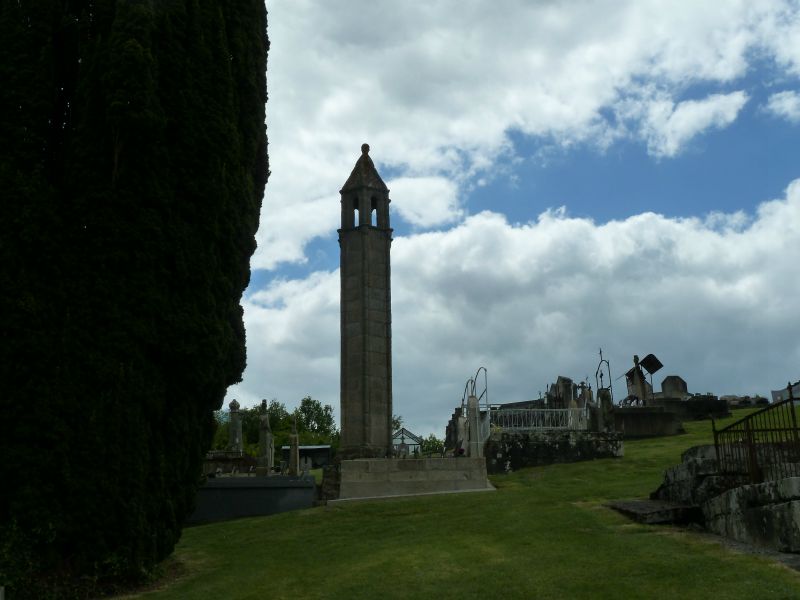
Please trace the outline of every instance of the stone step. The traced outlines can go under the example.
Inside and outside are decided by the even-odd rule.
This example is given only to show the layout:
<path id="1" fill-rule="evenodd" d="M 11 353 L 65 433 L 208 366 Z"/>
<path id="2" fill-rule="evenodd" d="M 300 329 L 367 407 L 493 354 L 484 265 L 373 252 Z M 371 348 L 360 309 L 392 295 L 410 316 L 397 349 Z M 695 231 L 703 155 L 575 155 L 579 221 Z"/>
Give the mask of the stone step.
<path id="1" fill-rule="evenodd" d="M 683 525 L 696 522 L 701 524 L 703 519 L 702 512 L 698 506 L 694 506 L 661 500 L 645 499 L 631 499 L 629 500 L 619 500 L 607 503 L 606 506 L 615 510 L 637 522 L 645 524 L 674 524 Z"/>

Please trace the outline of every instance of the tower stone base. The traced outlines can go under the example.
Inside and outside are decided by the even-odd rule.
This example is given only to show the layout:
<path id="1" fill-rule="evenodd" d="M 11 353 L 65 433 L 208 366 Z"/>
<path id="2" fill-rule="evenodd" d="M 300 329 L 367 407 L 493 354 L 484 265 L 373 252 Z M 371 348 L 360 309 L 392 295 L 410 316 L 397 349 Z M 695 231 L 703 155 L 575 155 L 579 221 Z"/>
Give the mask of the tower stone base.
<path id="1" fill-rule="evenodd" d="M 340 447 L 336 453 L 337 461 L 363 459 L 387 459 L 389 454 L 387 447 L 379 446 L 362 445 L 360 446 L 350 446 Z"/>
<path id="2" fill-rule="evenodd" d="M 347 500 L 381 498 L 400 496 L 495 490 L 487 478 L 485 458 L 453 458 L 401 459 L 367 459 L 343 460 L 325 471 L 323 485 L 328 500 Z"/>

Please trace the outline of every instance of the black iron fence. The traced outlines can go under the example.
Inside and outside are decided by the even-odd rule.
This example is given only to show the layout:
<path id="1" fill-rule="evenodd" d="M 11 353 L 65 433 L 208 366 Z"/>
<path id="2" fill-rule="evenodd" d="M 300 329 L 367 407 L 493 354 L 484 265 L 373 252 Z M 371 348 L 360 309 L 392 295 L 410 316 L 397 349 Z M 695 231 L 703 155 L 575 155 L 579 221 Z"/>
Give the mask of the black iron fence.
<path id="1" fill-rule="evenodd" d="M 747 476 L 752 484 L 793 476 L 800 476 L 800 435 L 796 410 L 800 400 L 792 397 L 790 392 L 790 398 L 753 413 L 720 430 L 713 425 L 715 449 L 720 472 L 724 474 Z"/>

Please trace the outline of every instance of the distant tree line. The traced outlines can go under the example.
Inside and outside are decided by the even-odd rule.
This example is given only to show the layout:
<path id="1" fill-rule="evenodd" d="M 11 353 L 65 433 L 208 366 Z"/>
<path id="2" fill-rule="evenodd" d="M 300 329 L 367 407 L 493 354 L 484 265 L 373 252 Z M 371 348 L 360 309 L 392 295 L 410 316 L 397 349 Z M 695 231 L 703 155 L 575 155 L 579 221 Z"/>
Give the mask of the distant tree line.
<path id="1" fill-rule="evenodd" d="M 421 445 L 421 451 L 423 455 L 434 454 L 440 454 L 444 452 L 444 440 L 436 437 L 432 432 L 427 438 L 423 438 Z"/>
<path id="2" fill-rule="evenodd" d="M 330 444 L 335 450 L 339 444 L 339 432 L 336 426 L 331 405 L 325 405 L 307 395 L 293 412 L 289 412 L 284 404 L 275 399 L 268 402 L 267 410 L 276 450 L 289 443 L 289 436 L 296 418 L 298 435 L 301 445 L 315 445 Z M 247 408 L 240 408 L 240 417 L 242 421 L 242 434 L 245 452 L 253 456 L 257 456 L 261 410 L 261 404 Z M 229 424 L 230 414 L 227 409 L 215 410 L 215 431 L 212 444 L 213 450 L 225 450 L 229 444 Z"/>

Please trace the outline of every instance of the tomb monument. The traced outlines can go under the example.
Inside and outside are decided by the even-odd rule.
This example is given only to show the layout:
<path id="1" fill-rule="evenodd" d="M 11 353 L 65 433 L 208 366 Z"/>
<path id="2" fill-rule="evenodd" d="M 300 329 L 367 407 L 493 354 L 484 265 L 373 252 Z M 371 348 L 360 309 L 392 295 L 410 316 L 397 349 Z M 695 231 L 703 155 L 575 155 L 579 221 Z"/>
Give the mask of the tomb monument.
<path id="1" fill-rule="evenodd" d="M 389 211 L 389 190 L 378 173 L 369 154 L 369 144 L 362 144 L 360 156 L 341 190 L 341 226 L 339 230 L 341 293 L 341 375 L 340 386 L 341 444 L 334 464 L 325 468 L 322 489 L 323 497 L 329 500 L 342 500 L 494 489 L 487 480 L 485 459 L 477 455 L 463 458 L 398 458 L 392 456 L 392 407 L 391 292 L 390 250 L 392 239 Z"/>

